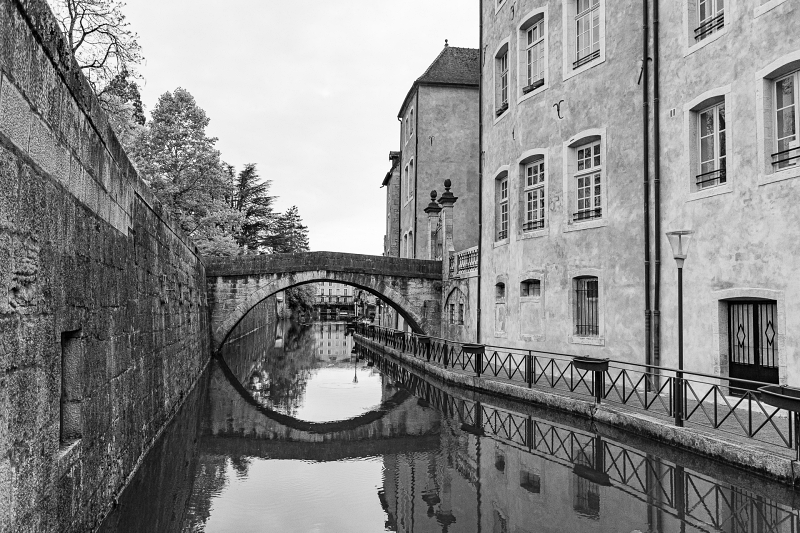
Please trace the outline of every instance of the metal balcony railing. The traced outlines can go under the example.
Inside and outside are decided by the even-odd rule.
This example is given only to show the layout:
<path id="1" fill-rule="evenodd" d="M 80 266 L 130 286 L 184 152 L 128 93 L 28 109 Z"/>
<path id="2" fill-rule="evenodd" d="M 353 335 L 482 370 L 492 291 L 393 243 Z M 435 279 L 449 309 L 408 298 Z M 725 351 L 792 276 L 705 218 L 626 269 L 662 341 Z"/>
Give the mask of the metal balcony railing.
<path id="1" fill-rule="evenodd" d="M 798 161 L 796 160 L 800 159 L 800 147 L 794 147 L 796 148 L 791 148 L 777 152 L 771 155 L 773 167 L 782 168 L 797 165 Z"/>
<path id="2" fill-rule="evenodd" d="M 720 13 L 720 14 L 710 19 L 703 23 L 697 28 L 694 30 L 695 38 L 698 42 L 703 39 L 715 31 L 721 29 L 724 25 L 724 13 Z"/>
<path id="3" fill-rule="evenodd" d="M 726 182 L 726 169 L 723 168 L 696 175 L 696 186 L 701 189 L 722 184 Z"/>

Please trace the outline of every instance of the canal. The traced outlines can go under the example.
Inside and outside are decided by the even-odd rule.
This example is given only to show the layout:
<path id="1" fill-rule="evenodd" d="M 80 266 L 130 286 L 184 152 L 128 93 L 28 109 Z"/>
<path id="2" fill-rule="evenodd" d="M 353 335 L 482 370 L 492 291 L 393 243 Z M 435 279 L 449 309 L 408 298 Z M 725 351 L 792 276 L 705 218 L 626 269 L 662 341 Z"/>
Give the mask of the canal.
<path id="1" fill-rule="evenodd" d="M 410 370 L 354 342 L 343 322 L 326 321 L 303 325 L 275 318 L 274 302 L 268 299 L 243 319 L 182 408 L 148 454 L 100 531 L 105 532 L 460 532 L 523 533 L 546 532 L 800 532 L 795 493 L 788 487 L 610 428 L 597 428 L 589 421 L 507 400 L 456 389 Z"/>

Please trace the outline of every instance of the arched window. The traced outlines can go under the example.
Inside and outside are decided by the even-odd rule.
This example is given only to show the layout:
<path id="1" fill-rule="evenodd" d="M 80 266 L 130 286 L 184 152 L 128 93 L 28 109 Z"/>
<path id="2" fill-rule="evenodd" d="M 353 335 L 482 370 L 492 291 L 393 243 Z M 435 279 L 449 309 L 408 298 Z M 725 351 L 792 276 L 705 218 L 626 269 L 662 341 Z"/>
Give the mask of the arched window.
<path id="1" fill-rule="evenodd" d="M 498 302 L 505 302 L 506 294 L 505 287 L 505 283 L 500 282 L 495 285 L 495 300 Z"/>

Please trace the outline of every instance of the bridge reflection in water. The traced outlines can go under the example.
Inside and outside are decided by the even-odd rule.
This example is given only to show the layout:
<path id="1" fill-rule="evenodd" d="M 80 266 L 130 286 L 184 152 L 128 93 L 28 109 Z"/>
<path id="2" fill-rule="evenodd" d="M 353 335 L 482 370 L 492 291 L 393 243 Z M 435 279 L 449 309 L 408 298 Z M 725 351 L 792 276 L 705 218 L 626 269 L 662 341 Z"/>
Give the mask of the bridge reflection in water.
<path id="1" fill-rule="evenodd" d="M 334 361 L 318 351 L 319 328 L 242 322 L 226 350 L 224 362 L 213 363 L 207 383 L 186 403 L 195 410 L 182 413 L 148 459 L 104 531 L 303 531 L 319 531 L 476 532 L 593 531 L 606 532 L 657 531 L 800 532 L 797 508 L 791 489 L 635 437 L 601 431 L 588 421 L 450 387 L 418 375 L 362 346 Z M 298 416 L 313 378 L 328 370 L 351 373 L 360 380 L 357 386 L 374 386 L 372 403 L 346 419 L 309 421 Z M 173 467 L 176 457 L 185 458 L 186 469 Z"/>

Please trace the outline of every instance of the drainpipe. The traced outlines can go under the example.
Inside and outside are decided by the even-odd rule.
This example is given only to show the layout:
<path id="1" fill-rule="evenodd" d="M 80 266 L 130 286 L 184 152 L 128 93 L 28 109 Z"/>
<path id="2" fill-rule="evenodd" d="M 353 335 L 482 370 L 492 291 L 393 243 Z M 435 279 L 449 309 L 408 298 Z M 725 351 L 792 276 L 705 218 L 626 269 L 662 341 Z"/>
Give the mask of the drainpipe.
<path id="1" fill-rule="evenodd" d="M 654 154 L 654 232 L 655 264 L 653 320 L 653 364 L 657 366 L 661 365 L 660 354 L 660 291 L 661 269 L 661 214 L 660 191 L 660 118 L 659 95 L 659 0 L 653 0 L 653 7 L 653 112 Z"/>
<path id="2" fill-rule="evenodd" d="M 478 129 L 479 140 L 478 159 L 478 235 L 477 288 L 476 337 L 476 343 L 480 343 L 481 339 L 481 300 L 482 258 L 482 201 L 483 179 L 483 144 L 482 140 L 483 124 L 483 70 L 484 64 L 483 33 L 483 0 L 479 0 L 479 7 L 479 107 L 478 116 L 479 120 Z"/>
<path id="3" fill-rule="evenodd" d="M 649 40 L 649 20 L 648 0 L 643 0 L 643 29 L 642 72 L 643 124 L 643 164 L 644 186 L 644 238 L 645 258 L 644 262 L 645 270 L 645 334 L 646 338 L 645 347 L 646 365 L 652 365 L 651 346 L 651 328 L 652 322 L 650 288 L 651 267 L 650 262 L 651 258 L 650 241 L 650 213 L 649 196 L 650 192 L 649 175 L 649 67 L 648 62 Z"/>

